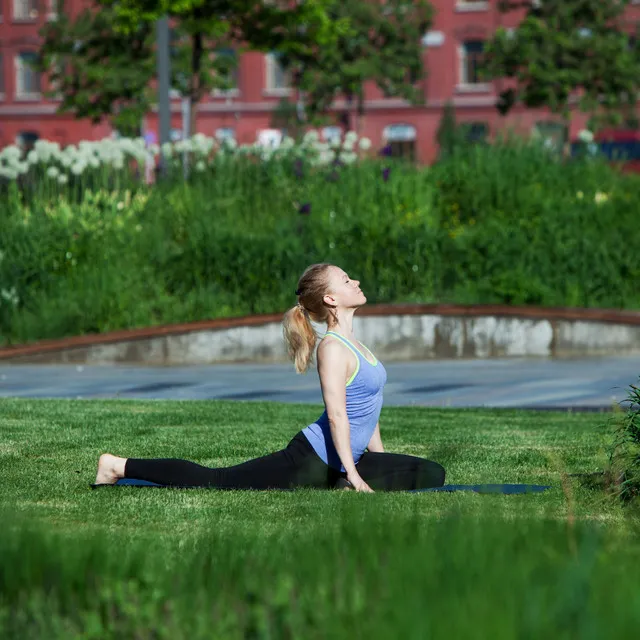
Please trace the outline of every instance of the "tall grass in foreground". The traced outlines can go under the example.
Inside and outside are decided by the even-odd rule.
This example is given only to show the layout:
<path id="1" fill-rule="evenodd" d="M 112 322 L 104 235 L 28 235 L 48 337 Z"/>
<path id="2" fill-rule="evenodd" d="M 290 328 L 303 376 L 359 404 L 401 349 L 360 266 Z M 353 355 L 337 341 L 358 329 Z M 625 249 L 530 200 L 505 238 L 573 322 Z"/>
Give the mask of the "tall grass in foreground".
<path id="1" fill-rule="evenodd" d="M 154 545 L 153 537 L 126 544 L 115 535 L 99 537 L 64 537 L 29 527 L 4 528 L 0 536 L 0 635 L 4 638 L 100 638 L 386 638 L 634 638 L 640 623 L 640 589 L 637 579 L 640 547 L 590 524 L 521 517 L 508 521 L 488 515 L 477 519 L 454 511 L 437 521 L 427 521 L 416 513 L 392 520 L 363 501 L 358 509 L 336 509 L 335 518 L 324 527 L 302 537 L 294 531 L 265 535 L 258 530 L 239 529 L 234 535 L 219 536 L 215 529 L 195 539 Z"/>

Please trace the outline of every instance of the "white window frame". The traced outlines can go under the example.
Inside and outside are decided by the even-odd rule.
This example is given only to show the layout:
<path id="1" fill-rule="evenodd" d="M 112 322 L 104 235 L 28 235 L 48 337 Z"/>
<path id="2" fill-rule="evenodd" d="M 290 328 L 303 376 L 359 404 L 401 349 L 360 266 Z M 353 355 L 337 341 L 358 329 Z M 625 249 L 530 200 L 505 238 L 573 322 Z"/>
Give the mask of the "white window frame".
<path id="1" fill-rule="evenodd" d="M 276 54 L 270 53 L 265 56 L 266 85 L 263 94 L 267 96 L 278 97 L 285 97 L 291 95 L 292 89 L 290 86 L 276 87 L 276 75 L 278 63 L 276 59 Z"/>
<path id="2" fill-rule="evenodd" d="M 456 0 L 455 11 L 459 13 L 483 12 L 489 10 L 489 2 L 485 0 Z"/>
<path id="3" fill-rule="evenodd" d="M 59 6 L 59 0 L 47 0 L 47 13 L 46 17 L 48 21 L 52 21 L 57 19 L 59 11 L 58 12 Z"/>
<path id="4" fill-rule="evenodd" d="M 15 96 L 16 100 L 41 100 L 42 83 L 42 79 L 39 72 L 35 71 L 23 62 L 22 56 L 27 53 L 32 53 L 37 55 L 36 52 L 23 51 L 16 54 L 14 58 L 15 82 Z M 24 91 L 22 72 L 27 72 L 35 74 L 38 79 L 40 86 L 39 90 L 35 92 L 28 92 Z"/>
<path id="5" fill-rule="evenodd" d="M 13 22 L 32 22 L 36 21 L 39 15 L 39 11 L 37 7 L 38 3 L 38 0 L 12 0 Z M 29 5 L 33 5 L 32 9 Z"/>
<path id="6" fill-rule="evenodd" d="M 466 76 L 467 64 L 467 55 L 466 46 L 468 42 L 478 42 L 482 40 L 469 40 L 461 43 L 458 47 L 458 82 L 456 86 L 456 91 L 461 93 L 472 92 L 489 92 L 492 86 L 490 83 L 476 82 L 477 83 L 470 82 Z"/>

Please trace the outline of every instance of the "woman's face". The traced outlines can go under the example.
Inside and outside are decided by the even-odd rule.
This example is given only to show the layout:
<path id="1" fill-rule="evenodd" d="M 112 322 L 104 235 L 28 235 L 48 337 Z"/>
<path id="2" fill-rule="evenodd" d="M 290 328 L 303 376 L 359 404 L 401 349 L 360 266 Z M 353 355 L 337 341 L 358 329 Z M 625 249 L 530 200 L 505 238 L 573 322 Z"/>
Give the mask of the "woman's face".
<path id="1" fill-rule="evenodd" d="M 360 288 L 360 282 L 349 277 L 347 273 L 337 266 L 330 267 L 329 284 L 330 294 L 327 296 L 334 299 L 333 303 L 340 307 L 351 308 L 358 307 L 364 305 L 367 300 L 364 294 Z"/>

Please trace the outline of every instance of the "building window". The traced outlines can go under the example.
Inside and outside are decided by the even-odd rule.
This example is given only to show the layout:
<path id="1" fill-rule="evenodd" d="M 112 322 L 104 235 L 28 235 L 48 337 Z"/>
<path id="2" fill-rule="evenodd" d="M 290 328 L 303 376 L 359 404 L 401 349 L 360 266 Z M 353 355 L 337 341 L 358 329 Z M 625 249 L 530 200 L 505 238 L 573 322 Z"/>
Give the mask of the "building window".
<path id="1" fill-rule="evenodd" d="M 50 20 L 55 20 L 58 16 L 59 0 L 47 0 L 47 8 L 48 6 L 47 19 Z"/>
<path id="2" fill-rule="evenodd" d="M 340 143 L 342 138 L 342 128 L 338 126 L 333 125 L 331 126 L 325 126 L 322 130 L 322 135 L 325 141 L 330 144 Z"/>
<path id="3" fill-rule="evenodd" d="M 219 89 L 214 89 L 213 94 L 217 96 L 224 96 L 237 95 L 239 92 L 239 61 L 236 51 L 230 48 L 218 49 L 215 54 L 219 77 L 224 80 L 225 88 Z"/>
<path id="4" fill-rule="evenodd" d="M 5 89 L 4 72 L 4 58 L 1 52 L 0 54 L 0 99 L 4 98 Z"/>
<path id="5" fill-rule="evenodd" d="M 388 149 L 388 154 L 392 157 L 404 158 L 415 162 L 416 154 L 416 130 L 414 126 L 407 124 L 393 124 L 386 127 L 383 132 L 383 138 L 385 142 L 385 148 Z"/>
<path id="6" fill-rule="evenodd" d="M 21 131 L 16 138 L 16 145 L 22 149 L 25 154 L 32 150 L 34 147 L 35 143 L 40 137 L 37 132 L 29 131 Z"/>
<path id="7" fill-rule="evenodd" d="M 36 53 L 30 52 L 22 52 L 15 57 L 16 75 L 16 97 L 21 98 L 31 98 L 40 96 L 41 86 L 40 73 L 31 66 L 36 62 L 38 57 Z"/>
<path id="8" fill-rule="evenodd" d="M 484 42 L 479 40 L 465 41 L 460 49 L 460 85 L 483 85 L 479 72 L 484 50 Z"/>
<path id="9" fill-rule="evenodd" d="M 38 0 L 13 0 L 13 19 L 17 21 L 26 21 L 35 20 L 38 16 Z"/>
<path id="10" fill-rule="evenodd" d="M 457 0 L 455 6 L 456 12 L 466 12 L 487 11 L 489 8 L 489 2 L 486 0 Z"/>
<path id="11" fill-rule="evenodd" d="M 215 130 L 215 136 L 216 140 L 220 143 L 235 141 L 235 132 L 234 128 L 230 127 L 222 127 Z"/>
<path id="12" fill-rule="evenodd" d="M 290 91 L 290 73 L 283 68 L 279 61 L 280 56 L 276 53 L 270 53 L 265 57 L 266 67 L 266 92 L 276 95 L 287 95 Z"/>
<path id="13" fill-rule="evenodd" d="M 489 134 L 489 127 L 487 123 L 483 122 L 468 122 L 466 123 L 460 123 L 460 129 L 466 142 L 472 144 L 481 144 L 486 142 Z"/>

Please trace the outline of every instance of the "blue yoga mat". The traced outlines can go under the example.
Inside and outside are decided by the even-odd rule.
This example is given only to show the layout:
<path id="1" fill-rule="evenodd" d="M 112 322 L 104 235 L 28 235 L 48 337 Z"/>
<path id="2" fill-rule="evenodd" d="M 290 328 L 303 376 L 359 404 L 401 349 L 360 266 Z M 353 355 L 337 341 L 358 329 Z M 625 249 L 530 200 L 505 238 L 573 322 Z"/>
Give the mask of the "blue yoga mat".
<path id="1" fill-rule="evenodd" d="M 412 490 L 406 491 L 410 493 L 469 491 L 479 493 L 512 494 L 516 494 L 539 493 L 551 488 L 551 486 L 545 485 L 515 484 L 486 484 L 464 485 L 456 485 L 452 484 L 433 488 Z M 168 486 L 143 480 L 128 478 L 118 480 L 114 485 L 90 485 L 94 488 L 105 486 L 128 486 L 165 488 Z"/>

